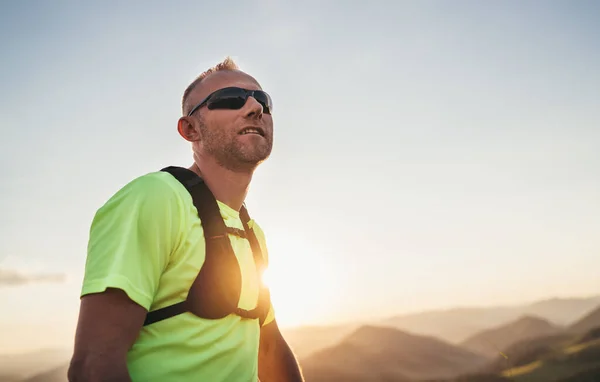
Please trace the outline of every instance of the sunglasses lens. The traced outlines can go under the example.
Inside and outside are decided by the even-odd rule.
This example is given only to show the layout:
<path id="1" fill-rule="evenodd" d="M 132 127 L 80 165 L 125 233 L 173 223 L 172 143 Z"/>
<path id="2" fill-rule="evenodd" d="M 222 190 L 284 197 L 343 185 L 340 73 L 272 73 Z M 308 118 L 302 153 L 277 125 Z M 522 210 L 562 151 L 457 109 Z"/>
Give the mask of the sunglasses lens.
<path id="1" fill-rule="evenodd" d="M 245 104 L 248 97 L 248 93 L 246 90 L 239 88 L 225 88 L 214 93 L 207 105 L 209 109 L 241 109 Z M 263 112 L 266 114 L 270 114 L 272 110 L 272 101 L 269 95 L 263 91 L 255 91 L 253 96 L 263 107 Z"/>
<path id="2" fill-rule="evenodd" d="M 266 114 L 271 114 L 273 106 L 272 105 L 272 101 L 269 95 L 263 91 L 256 91 L 254 94 L 255 99 L 263 106 L 263 112 Z"/>
<path id="3" fill-rule="evenodd" d="M 247 98 L 246 92 L 242 89 L 236 88 L 226 88 L 214 93 L 214 94 L 209 101 L 208 104 L 209 109 L 239 109 L 244 106 Z"/>

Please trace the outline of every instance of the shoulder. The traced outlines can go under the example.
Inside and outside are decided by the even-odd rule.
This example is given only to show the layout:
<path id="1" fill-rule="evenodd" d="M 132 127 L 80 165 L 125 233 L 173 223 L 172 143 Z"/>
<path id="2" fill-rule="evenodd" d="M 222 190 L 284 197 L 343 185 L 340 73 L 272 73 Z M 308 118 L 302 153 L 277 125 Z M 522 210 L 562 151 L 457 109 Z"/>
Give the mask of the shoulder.
<path id="1" fill-rule="evenodd" d="M 156 171 L 154 172 L 148 173 L 135 178 L 121 188 L 117 193 L 143 197 L 154 197 L 158 196 L 167 197 L 177 195 L 180 187 L 184 188 L 173 176 L 168 173 L 161 171 Z"/>
<path id="2" fill-rule="evenodd" d="M 115 192 L 96 212 L 95 220 L 120 220 L 122 219 L 129 220 L 133 218 L 144 219 L 153 216 L 157 217 L 177 214 L 181 212 L 183 207 L 186 190 L 176 179 L 166 172 L 156 171 L 139 176 L 130 181 Z"/>
<path id="3" fill-rule="evenodd" d="M 166 172 L 157 171 L 138 176 L 123 186 L 108 200 L 107 205 L 116 202 L 130 204 L 136 204 L 145 202 L 174 201 L 182 195 L 180 188 L 184 188 L 176 179 Z"/>

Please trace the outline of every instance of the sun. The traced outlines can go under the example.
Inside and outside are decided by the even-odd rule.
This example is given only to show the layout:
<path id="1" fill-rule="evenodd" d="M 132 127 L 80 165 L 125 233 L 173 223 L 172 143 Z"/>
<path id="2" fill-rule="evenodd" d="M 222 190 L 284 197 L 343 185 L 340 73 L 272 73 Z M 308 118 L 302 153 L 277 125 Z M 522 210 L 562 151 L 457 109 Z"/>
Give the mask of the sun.
<path id="1" fill-rule="evenodd" d="M 264 270 L 262 274 L 262 282 L 268 287 L 272 286 L 271 285 L 271 275 L 270 277 L 271 272 L 270 268 L 265 270 Z"/>
<path id="2" fill-rule="evenodd" d="M 339 286 L 339 278 L 335 268 L 329 259 L 308 245 L 302 246 L 299 240 L 292 241 L 282 237 L 277 240 L 271 236 L 269 246 L 269 266 L 263 275 L 263 280 L 269 287 L 277 321 L 280 326 L 286 327 L 321 323 L 328 320 L 335 312 L 336 307 L 335 302 L 340 300 L 336 297 Z"/>

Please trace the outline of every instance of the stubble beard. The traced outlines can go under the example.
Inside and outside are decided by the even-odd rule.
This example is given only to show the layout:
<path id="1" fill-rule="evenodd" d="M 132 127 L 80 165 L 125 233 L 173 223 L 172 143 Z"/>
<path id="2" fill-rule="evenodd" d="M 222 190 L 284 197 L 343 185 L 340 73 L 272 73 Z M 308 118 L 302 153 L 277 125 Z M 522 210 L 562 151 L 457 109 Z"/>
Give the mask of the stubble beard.
<path id="1" fill-rule="evenodd" d="M 266 138 L 254 145 L 244 144 L 235 136 L 230 137 L 225 134 L 221 134 L 218 132 L 212 132 L 205 130 L 203 140 L 203 146 L 205 151 L 214 158 L 218 165 L 229 170 L 236 172 L 245 172 L 252 171 L 270 156 L 272 149 L 272 138 Z"/>

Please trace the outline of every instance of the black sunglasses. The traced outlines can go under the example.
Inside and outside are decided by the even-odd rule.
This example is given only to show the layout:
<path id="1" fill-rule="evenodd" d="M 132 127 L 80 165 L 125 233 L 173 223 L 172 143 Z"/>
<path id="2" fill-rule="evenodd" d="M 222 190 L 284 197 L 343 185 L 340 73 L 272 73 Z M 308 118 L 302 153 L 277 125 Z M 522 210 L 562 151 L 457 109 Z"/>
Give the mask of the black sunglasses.
<path id="1" fill-rule="evenodd" d="M 226 87 L 218 90 L 210 94 L 194 107 L 188 114 L 189 117 L 198 109 L 206 104 L 209 110 L 218 109 L 230 109 L 234 110 L 241 109 L 247 101 L 248 97 L 254 97 L 258 103 L 262 105 L 264 114 L 271 114 L 273 107 L 271 97 L 265 92 L 261 90 L 249 90 L 237 87 Z"/>

